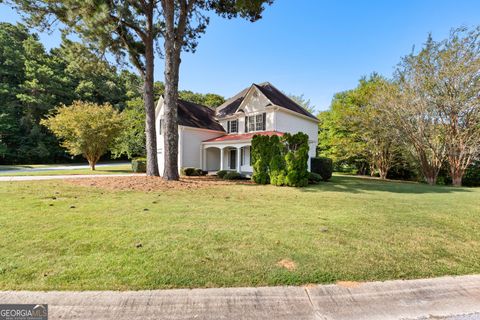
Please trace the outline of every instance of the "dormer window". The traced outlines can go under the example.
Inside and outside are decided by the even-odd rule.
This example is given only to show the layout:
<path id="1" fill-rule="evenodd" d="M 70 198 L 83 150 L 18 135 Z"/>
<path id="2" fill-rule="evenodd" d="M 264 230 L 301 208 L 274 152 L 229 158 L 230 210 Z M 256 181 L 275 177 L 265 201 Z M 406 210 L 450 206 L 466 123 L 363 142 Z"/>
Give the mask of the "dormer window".
<path id="1" fill-rule="evenodd" d="M 245 117 L 246 124 L 245 126 L 246 132 L 263 131 L 267 130 L 266 129 L 266 113 L 262 113 L 256 115 Z"/>
<path id="2" fill-rule="evenodd" d="M 238 131 L 238 119 L 236 120 L 231 120 L 227 122 L 227 132 L 230 133 L 237 133 Z"/>

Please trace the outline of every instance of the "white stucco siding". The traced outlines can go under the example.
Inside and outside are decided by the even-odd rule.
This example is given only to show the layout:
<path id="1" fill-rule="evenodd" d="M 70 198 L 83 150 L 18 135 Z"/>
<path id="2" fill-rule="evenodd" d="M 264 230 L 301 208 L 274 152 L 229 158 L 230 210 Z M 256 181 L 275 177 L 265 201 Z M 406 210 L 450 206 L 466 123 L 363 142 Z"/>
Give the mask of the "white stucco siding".
<path id="1" fill-rule="evenodd" d="M 202 163 L 201 156 L 202 158 L 201 150 L 202 142 L 206 140 L 225 135 L 221 132 L 202 129 L 181 126 L 180 132 L 182 136 L 181 153 L 181 158 L 179 164 L 180 167 L 189 167 L 202 168 Z"/>
<path id="2" fill-rule="evenodd" d="M 298 132 L 306 133 L 309 137 L 309 157 L 316 157 L 316 148 L 318 144 L 318 123 L 304 118 L 296 115 L 287 111 L 277 109 L 274 116 L 275 128 L 276 131 L 284 132 L 294 134 Z"/>

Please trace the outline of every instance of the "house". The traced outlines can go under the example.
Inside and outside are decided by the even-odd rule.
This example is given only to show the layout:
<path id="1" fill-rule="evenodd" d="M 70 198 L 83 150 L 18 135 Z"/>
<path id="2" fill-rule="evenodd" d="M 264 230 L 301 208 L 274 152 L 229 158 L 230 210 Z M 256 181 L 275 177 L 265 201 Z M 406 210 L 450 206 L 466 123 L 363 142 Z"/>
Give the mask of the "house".
<path id="1" fill-rule="evenodd" d="M 179 167 L 191 167 L 200 168 L 206 171 L 233 170 L 249 175 L 253 172 L 250 154 L 251 140 L 254 135 L 276 135 L 281 136 L 285 133 L 292 133 L 303 132 L 309 135 L 309 157 L 315 157 L 318 135 L 318 119 L 289 98 L 269 82 L 258 84 L 253 84 L 225 102 L 215 110 L 209 108 L 205 106 L 182 100 L 178 100 L 178 118 L 179 150 L 178 157 Z M 163 105 L 163 98 L 161 98 L 156 106 L 157 136 L 157 149 L 160 174 L 164 173 L 164 157 L 163 152 L 164 142 L 162 132 Z"/>

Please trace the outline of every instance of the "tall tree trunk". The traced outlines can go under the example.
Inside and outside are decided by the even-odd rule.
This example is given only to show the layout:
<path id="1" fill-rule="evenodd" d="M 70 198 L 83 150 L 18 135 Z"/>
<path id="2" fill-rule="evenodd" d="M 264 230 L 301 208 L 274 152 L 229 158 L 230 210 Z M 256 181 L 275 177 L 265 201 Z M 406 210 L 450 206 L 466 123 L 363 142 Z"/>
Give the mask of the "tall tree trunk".
<path id="1" fill-rule="evenodd" d="M 145 123 L 147 164 L 147 176 L 159 176 L 157 153 L 155 122 L 155 104 L 153 91 L 154 89 L 154 84 L 153 71 L 154 73 L 153 42 L 151 47 L 146 46 L 146 66 L 144 84 L 144 105 L 146 116 Z"/>
<path id="2" fill-rule="evenodd" d="M 467 150 L 465 143 L 463 143 L 452 141 L 449 145 L 449 150 L 448 161 L 450 169 L 450 173 L 452 180 L 452 185 L 460 187 L 462 184 L 462 180 L 466 170 L 470 165 L 472 161 L 472 157 Z"/>
<path id="3" fill-rule="evenodd" d="M 379 174 L 381 179 L 385 180 L 387 176 L 388 172 L 389 169 L 385 167 L 381 166 L 377 169 L 379 169 Z"/>
<path id="4" fill-rule="evenodd" d="M 427 183 L 431 185 L 435 185 L 437 181 L 438 175 L 440 168 L 436 168 L 428 164 L 422 163 L 421 165 L 421 169 Z"/>
<path id="5" fill-rule="evenodd" d="M 462 181 L 465 171 L 457 166 L 452 165 L 452 162 L 450 162 L 450 173 L 452 180 L 452 182 L 453 186 L 457 186 L 458 187 L 462 186 Z"/>
<path id="6" fill-rule="evenodd" d="M 374 162 L 370 162 L 369 164 L 370 172 L 370 176 L 373 177 L 375 176 L 375 166 Z"/>
<path id="7" fill-rule="evenodd" d="M 163 178 L 166 180 L 179 180 L 178 153 L 178 130 L 177 107 L 178 94 L 179 72 L 181 45 L 176 45 L 178 35 L 175 34 L 173 10 L 173 3 L 170 1 L 165 1 L 165 5 L 164 10 L 166 26 L 166 32 L 164 46 L 165 69 L 164 73 L 165 81 L 164 106 L 164 150 L 165 157 Z"/>
<path id="8" fill-rule="evenodd" d="M 157 153 L 157 146 L 155 125 L 155 112 L 154 89 L 154 41 L 152 33 L 150 31 L 145 42 L 145 68 L 143 92 L 144 100 L 144 107 L 146 115 L 145 123 L 146 145 L 147 165 L 146 172 L 148 176 L 159 176 Z M 147 26 L 148 30 L 151 30 L 153 26 L 153 16 L 147 16 Z"/>

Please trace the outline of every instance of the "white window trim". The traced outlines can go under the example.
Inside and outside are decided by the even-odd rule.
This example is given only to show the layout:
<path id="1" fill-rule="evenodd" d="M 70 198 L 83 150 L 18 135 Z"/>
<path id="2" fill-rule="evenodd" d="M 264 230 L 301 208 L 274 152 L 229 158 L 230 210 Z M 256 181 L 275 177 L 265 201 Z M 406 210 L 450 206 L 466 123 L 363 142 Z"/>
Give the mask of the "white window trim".
<path id="1" fill-rule="evenodd" d="M 244 116 L 248 118 L 248 124 L 247 122 L 248 128 L 248 133 L 253 132 L 260 132 L 267 131 L 267 122 L 266 124 L 267 118 L 267 112 L 257 112 L 258 113 L 251 114 Z M 256 129 L 257 127 L 256 117 L 260 115 L 262 115 L 262 121 L 263 119 L 263 114 L 265 113 L 265 130 L 262 129 L 258 130 Z M 249 118 L 252 117 L 255 119 L 255 123 L 254 124 L 255 130 L 250 130 L 250 122 Z"/>
<path id="2" fill-rule="evenodd" d="M 239 119 L 235 119 L 231 120 L 227 120 L 227 129 L 228 133 L 239 133 Z M 236 127 L 236 130 L 234 131 L 232 131 L 232 123 L 235 123 Z"/>

